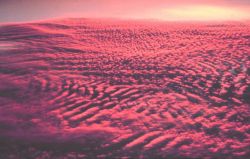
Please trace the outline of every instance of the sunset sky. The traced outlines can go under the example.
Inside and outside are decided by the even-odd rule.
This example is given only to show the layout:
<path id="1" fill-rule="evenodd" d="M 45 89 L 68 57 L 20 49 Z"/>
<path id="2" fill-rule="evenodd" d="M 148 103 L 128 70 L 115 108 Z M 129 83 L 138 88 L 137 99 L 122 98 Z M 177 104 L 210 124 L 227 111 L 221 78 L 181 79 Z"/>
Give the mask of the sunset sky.
<path id="1" fill-rule="evenodd" d="M 0 22 L 16 22 L 40 20 L 54 18 L 74 17 L 99 18 L 109 18 L 142 19 L 154 19 L 176 21 L 196 21 L 196 20 L 200 21 L 213 20 L 217 21 L 226 20 L 250 20 L 250 0 L 0 0 Z"/>

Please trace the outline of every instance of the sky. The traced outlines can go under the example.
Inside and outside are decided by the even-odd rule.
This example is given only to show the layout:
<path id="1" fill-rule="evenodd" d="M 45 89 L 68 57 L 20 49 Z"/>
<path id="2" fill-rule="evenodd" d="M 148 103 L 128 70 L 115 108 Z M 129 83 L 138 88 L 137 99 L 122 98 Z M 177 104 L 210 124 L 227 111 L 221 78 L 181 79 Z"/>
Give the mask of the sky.
<path id="1" fill-rule="evenodd" d="M 72 18 L 76 17 L 91 18 L 111 18 L 134 19 L 151 19 L 175 21 L 219 21 L 250 20 L 250 0 L 0 0 L 0 22 L 21 22 L 60 18 Z"/>

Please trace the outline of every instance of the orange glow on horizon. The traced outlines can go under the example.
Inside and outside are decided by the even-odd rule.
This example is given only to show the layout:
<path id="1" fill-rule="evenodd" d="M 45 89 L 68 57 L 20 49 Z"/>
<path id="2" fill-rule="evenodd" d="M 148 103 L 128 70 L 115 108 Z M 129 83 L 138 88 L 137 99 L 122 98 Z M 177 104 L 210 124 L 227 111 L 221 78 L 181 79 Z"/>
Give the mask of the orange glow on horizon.
<path id="1" fill-rule="evenodd" d="M 187 21 L 185 20 L 198 21 L 210 21 L 215 20 L 213 21 L 222 20 L 244 20 L 249 19 L 249 16 L 247 12 L 241 9 L 229 8 L 225 7 L 213 6 L 182 6 L 184 7 L 180 7 L 164 9 L 161 12 L 161 16 L 159 16 L 159 19 L 176 20 L 182 20 Z"/>

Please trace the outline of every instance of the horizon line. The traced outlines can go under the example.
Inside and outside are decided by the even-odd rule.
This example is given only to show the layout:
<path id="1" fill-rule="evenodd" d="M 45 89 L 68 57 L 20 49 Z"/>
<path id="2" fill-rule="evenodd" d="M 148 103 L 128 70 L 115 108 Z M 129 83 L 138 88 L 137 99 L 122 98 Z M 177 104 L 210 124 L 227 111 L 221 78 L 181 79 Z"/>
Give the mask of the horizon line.
<path id="1" fill-rule="evenodd" d="M 99 20 L 124 21 L 129 21 L 134 22 L 132 21 L 145 22 L 157 22 L 182 23 L 230 23 L 241 22 L 246 23 L 250 22 L 250 19 L 228 20 L 187 20 L 171 20 L 156 18 L 129 18 L 119 17 L 121 18 L 115 17 L 56 17 L 52 18 L 47 18 L 35 20 L 31 20 L 15 21 L 1 22 L 0 20 L 0 26 L 3 25 L 14 24 L 18 24 L 37 23 L 41 23 L 51 21 L 58 21 L 71 19 L 74 20 L 78 19 L 95 20 Z"/>

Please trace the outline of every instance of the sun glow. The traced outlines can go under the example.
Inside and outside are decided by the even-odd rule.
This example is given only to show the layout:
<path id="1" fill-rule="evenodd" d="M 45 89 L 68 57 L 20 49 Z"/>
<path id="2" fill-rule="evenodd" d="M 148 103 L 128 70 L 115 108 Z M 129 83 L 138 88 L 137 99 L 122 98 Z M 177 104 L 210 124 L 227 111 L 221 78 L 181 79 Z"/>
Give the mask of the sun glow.
<path id="1" fill-rule="evenodd" d="M 161 14 L 164 14 L 163 19 L 176 20 L 192 20 L 196 21 L 196 20 L 200 21 L 215 20 L 243 20 L 249 18 L 248 14 L 243 10 L 228 8 L 224 7 L 210 6 L 186 6 L 182 7 L 165 9 L 164 9 Z"/>

